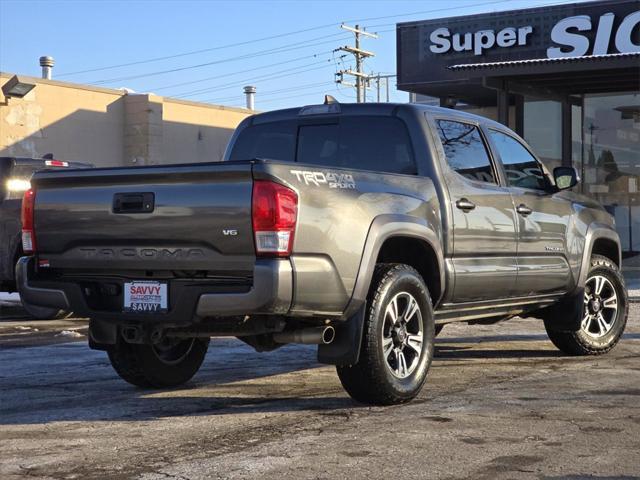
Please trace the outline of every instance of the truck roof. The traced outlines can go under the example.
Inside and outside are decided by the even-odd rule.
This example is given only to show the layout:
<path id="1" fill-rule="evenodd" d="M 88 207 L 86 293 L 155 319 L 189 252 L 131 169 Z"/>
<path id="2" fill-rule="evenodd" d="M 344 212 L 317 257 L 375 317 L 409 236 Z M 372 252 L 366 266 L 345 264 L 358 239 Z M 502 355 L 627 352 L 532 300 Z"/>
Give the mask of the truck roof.
<path id="1" fill-rule="evenodd" d="M 397 110 L 401 109 L 425 112 L 436 115 L 440 114 L 453 115 L 459 118 L 481 123 L 499 128 L 506 128 L 502 124 L 481 116 L 459 110 L 429 105 L 410 103 L 334 103 L 330 104 L 318 104 L 270 111 L 257 114 L 251 117 L 253 123 L 264 123 L 283 120 L 297 119 L 303 116 L 318 117 L 325 115 L 379 115 L 383 116 L 394 115 Z M 323 108 L 328 111 L 322 112 Z"/>

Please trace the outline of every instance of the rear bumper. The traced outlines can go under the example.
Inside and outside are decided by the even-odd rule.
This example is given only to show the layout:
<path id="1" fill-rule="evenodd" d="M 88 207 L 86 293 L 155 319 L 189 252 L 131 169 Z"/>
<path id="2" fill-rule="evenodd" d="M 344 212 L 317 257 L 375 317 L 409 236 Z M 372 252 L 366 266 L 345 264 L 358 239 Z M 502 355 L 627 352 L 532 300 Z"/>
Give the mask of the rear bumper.
<path id="1" fill-rule="evenodd" d="M 21 257 L 16 266 L 16 281 L 20 296 L 22 301 L 33 305 L 59 308 L 65 310 L 69 310 L 70 306 L 66 293 L 62 290 L 37 287 L 29 284 L 29 278 L 33 273 L 33 257 Z"/>
<path id="2" fill-rule="evenodd" d="M 91 308 L 80 284 L 70 281 L 54 282 L 39 278 L 34 270 L 34 257 L 21 257 L 16 267 L 16 277 L 19 291 L 24 301 L 34 305 L 54 307 L 75 312 L 79 316 L 94 318 L 119 323 L 153 323 L 177 326 L 192 324 L 199 318 L 259 314 L 286 314 L 291 307 L 293 292 L 293 272 L 289 259 L 261 259 L 256 261 L 253 277 L 253 285 L 243 292 L 223 291 L 212 291 L 211 286 L 196 280 L 183 279 L 170 281 L 169 312 L 160 314 L 152 314 L 128 313 L 114 309 L 104 310 Z"/>

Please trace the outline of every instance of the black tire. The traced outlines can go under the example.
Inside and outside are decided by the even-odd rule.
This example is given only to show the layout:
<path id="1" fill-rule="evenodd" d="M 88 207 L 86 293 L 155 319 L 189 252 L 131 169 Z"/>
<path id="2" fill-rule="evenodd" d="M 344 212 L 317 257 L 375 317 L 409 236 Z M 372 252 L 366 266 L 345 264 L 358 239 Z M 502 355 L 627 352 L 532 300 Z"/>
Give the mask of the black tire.
<path id="1" fill-rule="evenodd" d="M 190 380 L 196 373 L 204 360 L 209 344 L 210 338 L 170 339 L 164 339 L 160 344 L 170 342 L 168 348 L 162 348 L 158 345 L 136 344 L 127 343 L 120 337 L 116 345 L 107 350 L 110 362 L 120 377 L 129 383 L 142 388 L 165 388 L 179 386 Z"/>
<path id="2" fill-rule="evenodd" d="M 545 327 L 548 335 L 553 344 L 564 353 L 571 355 L 600 355 L 609 352 L 619 341 L 625 330 L 628 314 L 628 302 L 624 279 L 615 263 L 608 258 L 595 254 L 590 261 L 590 269 L 587 275 L 587 284 L 585 290 L 585 302 L 580 319 L 580 329 L 576 331 L 559 331 L 554 329 L 553 319 L 545 320 Z M 612 309 L 601 305 L 615 292 L 617 308 L 609 321 L 602 324 L 610 327 L 608 331 L 596 321 L 595 327 L 593 324 L 595 312 L 600 312 L 604 315 L 610 315 Z M 603 282 L 602 290 L 597 295 L 592 286 L 599 282 Z M 607 282 L 596 280 L 603 277 Z M 599 306 L 596 311 L 594 303 Z M 587 313 L 591 317 L 587 320 Z"/>
<path id="3" fill-rule="evenodd" d="M 381 264 L 376 266 L 367 301 L 367 308 L 360 356 L 357 364 L 350 366 L 337 366 L 337 372 L 343 386 L 352 398 L 362 403 L 378 405 L 387 405 L 403 403 L 413 399 L 420 391 L 425 381 L 433 357 L 434 347 L 434 319 L 430 295 L 422 277 L 412 267 L 402 264 Z M 388 325 L 396 325 L 388 317 L 387 308 L 396 298 L 396 318 L 406 315 L 398 315 L 403 294 L 406 299 L 406 310 L 410 310 L 410 297 L 414 299 L 420 309 L 404 325 L 404 334 L 397 332 L 395 327 L 387 331 Z M 401 339 L 407 340 L 407 334 L 414 334 L 413 338 L 422 337 L 421 349 L 401 342 Z M 414 332 L 418 324 L 422 326 L 422 331 Z M 384 354 L 384 343 L 389 354 Z M 400 354 L 404 360 L 400 361 Z"/>
<path id="4" fill-rule="evenodd" d="M 27 303 L 23 301 L 22 304 L 23 309 L 33 318 L 39 320 L 52 320 L 64 318 L 70 315 L 70 313 L 55 307 L 47 307 L 32 305 Z"/>

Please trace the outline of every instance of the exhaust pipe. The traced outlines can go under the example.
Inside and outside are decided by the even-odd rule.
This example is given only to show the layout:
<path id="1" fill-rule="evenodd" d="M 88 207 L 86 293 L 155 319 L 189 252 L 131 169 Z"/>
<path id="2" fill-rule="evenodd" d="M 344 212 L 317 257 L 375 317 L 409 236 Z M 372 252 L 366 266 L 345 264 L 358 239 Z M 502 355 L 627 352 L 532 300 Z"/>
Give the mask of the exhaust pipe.
<path id="1" fill-rule="evenodd" d="M 325 326 L 321 327 L 315 327 L 303 329 L 287 331 L 273 334 L 273 340 L 277 343 L 286 344 L 290 343 L 307 344 L 330 344 L 335 339 L 335 329 L 331 326 Z"/>

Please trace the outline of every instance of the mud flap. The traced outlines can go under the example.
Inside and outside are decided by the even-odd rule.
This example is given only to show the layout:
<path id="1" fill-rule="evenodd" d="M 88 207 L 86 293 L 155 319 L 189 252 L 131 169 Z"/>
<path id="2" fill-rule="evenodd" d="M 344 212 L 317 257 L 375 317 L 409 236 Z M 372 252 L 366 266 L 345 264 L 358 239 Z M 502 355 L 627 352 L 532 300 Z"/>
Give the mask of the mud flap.
<path id="1" fill-rule="evenodd" d="M 96 350 L 108 350 L 111 346 L 116 344 L 118 330 L 117 325 L 107 322 L 91 318 L 89 324 L 88 336 L 89 340 L 89 348 Z"/>
<path id="2" fill-rule="evenodd" d="M 357 363 L 359 359 L 366 309 L 366 304 L 363 304 L 359 310 L 351 317 L 346 321 L 338 325 L 334 325 L 336 332 L 335 338 L 333 342 L 327 345 L 319 345 L 318 352 L 318 359 L 319 363 L 345 366 L 346 365 L 353 365 Z"/>
<path id="3" fill-rule="evenodd" d="M 569 295 L 557 303 L 540 311 L 533 314 L 533 316 L 543 319 L 547 327 L 555 331 L 566 332 L 577 332 L 580 328 L 582 319 L 584 304 L 584 288 L 578 288 L 573 294 Z"/>

